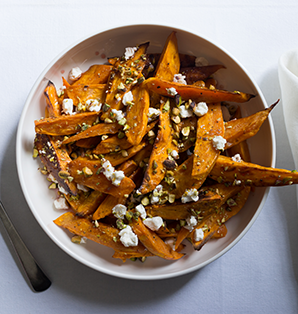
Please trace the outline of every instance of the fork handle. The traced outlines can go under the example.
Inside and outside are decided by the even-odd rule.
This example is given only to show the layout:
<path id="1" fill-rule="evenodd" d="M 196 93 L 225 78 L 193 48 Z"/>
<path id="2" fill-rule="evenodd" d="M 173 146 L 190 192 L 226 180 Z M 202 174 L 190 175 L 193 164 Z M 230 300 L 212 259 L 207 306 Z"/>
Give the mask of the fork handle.
<path id="1" fill-rule="evenodd" d="M 29 282 L 31 286 L 34 291 L 39 292 L 43 291 L 49 288 L 51 284 L 51 282 L 44 273 L 39 266 L 19 235 L 12 223 L 1 201 L 0 202 L 0 218 L 6 230 L 10 240 L 23 267 L 26 275 L 27 275 Z"/>

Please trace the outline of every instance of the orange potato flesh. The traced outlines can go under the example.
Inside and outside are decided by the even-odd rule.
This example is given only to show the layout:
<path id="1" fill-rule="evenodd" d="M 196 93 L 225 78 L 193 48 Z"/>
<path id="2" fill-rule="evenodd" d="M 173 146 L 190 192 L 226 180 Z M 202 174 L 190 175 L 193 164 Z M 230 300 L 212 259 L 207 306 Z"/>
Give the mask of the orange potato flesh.
<path id="1" fill-rule="evenodd" d="M 204 88 L 198 86 L 192 85 L 186 85 L 174 82 L 164 80 L 154 77 L 149 78 L 142 83 L 150 90 L 160 95 L 168 97 L 172 97 L 176 96 L 169 90 L 173 87 L 176 91 L 182 98 L 184 100 L 192 99 L 194 101 L 198 102 L 203 101 L 209 103 L 216 103 L 225 101 L 230 102 L 243 103 L 249 101 L 254 95 L 241 92 L 233 92 L 221 90 Z"/>
<path id="2" fill-rule="evenodd" d="M 86 125 L 91 125 L 97 121 L 98 117 L 98 113 L 94 112 L 85 112 L 87 113 L 82 113 L 74 115 L 64 115 L 57 117 L 51 117 L 33 121 L 35 124 L 35 132 L 41 134 L 45 134 L 55 136 L 59 136 L 70 135 L 75 133 L 81 130 L 81 126 L 85 124 Z"/>

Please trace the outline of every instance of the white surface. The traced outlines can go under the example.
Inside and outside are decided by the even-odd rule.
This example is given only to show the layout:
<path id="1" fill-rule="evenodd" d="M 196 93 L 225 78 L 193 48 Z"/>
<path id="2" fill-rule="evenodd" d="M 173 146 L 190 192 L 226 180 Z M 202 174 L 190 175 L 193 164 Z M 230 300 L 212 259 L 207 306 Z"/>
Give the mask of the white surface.
<path id="1" fill-rule="evenodd" d="M 224 1 L 215 0 L 209 3 L 200 1 L 153 1 L 144 3 L 136 0 L 125 2 L 112 0 L 107 2 L 93 1 L 44 1 L 24 0 L 0 1 L 0 6 L 1 95 L 2 99 L 0 110 L 1 123 L 0 128 L 1 139 L 0 172 L 0 196 L 21 236 L 53 282 L 50 290 L 37 294 L 33 293 L 25 282 L 4 230 L 0 223 L 0 298 L 1 302 L 0 313 L 34 313 L 41 310 L 45 313 L 140 313 L 178 313 L 184 311 L 191 313 L 205 312 L 218 313 L 297 313 L 298 279 L 297 225 L 298 215 L 295 187 L 271 188 L 266 204 L 256 222 L 242 240 L 224 256 L 198 271 L 181 277 L 159 281 L 130 281 L 105 275 L 84 266 L 71 258 L 53 243 L 40 227 L 27 206 L 21 191 L 16 172 L 15 157 L 16 128 L 23 106 L 31 88 L 47 64 L 66 47 L 81 38 L 98 30 L 127 23 L 162 23 L 196 31 L 224 47 L 242 63 L 260 87 L 269 105 L 281 97 L 277 70 L 278 60 L 284 52 L 298 47 L 297 25 L 298 5 L 296 0 L 274 1 L 264 0 Z M 286 132 L 281 101 L 272 113 L 275 128 L 277 149 L 276 167 L 294 169 L 294 164 Z"/>
<path id="2" fill-rule="evenodd" d="M 192 249 L 189 244 L 185 250 L 187 257 L 174 262 L 167 262 L 160 258 L 150 258 L 144 264 L 127 261 L 124 265 L 121 260 L 112 258 L 113 250 L 104 248 L 90 241 L 85 245 L 74 245 L 70 240 L 70 235 L 57 226 L 52 222 L 64 212 L 53 209 L 53 198 L 57 197 L 54 192 L 47 189 L 47 180 L 35 169 L 41 164 L 32 159 L 32 147 L 35 135 L 32 126 L 35 120 L 43 116 L 46 104 L 43 93 L 49 79 L 59 88 L 62 82 L 61 73 L 67 74 L 73 67 L 78 66 L 85 71 L 93 64 L 107 62 L 100 55 L 110 56 L 121 55 L 126 47 L 134 46 L 147 41 L 151 43 L 147 52 L 161 52 L 167 38 L 172 31 L 171 27 L 151 25 L 146 24 L 127 26 L 104 31 L 89 37 L 63 52 L 49 64 L 40 76 L 26 101 L 20 121 L 17 134 L 17 165 L 20 181 L 24 195 L 35 217 L 45 231 L 56 244 L 66 252 L 79 261 L 95 269 L 118 277 L 142 280 L 148 280 L 169 278 L 185 274 L 203 267 L 218 258 L 236 244 L 249 229 L 259 214 L 267 198 L 269 189 L 256 189 L 251 195 L 244 207 L 236 217 L 227 223 L 228 233 L 225 238 L 215 241 L 211 241 L 198 252 Z M 212 64 L 222 64 L 227 68 L 218 75 L 222 88 L 229 90 L 240 90 L 257 95 L 247 104 L 242 105 L 244 115 L 248 115 L 264 109 L 267 105 L 261 92 L 241 66 L 236 62 L 223 50 L 217 47 L 208 40 L 180 29 L 175 29 L 180 53 L 191 53 L 196 56 L 203 56 Z M 270 166 L 275 164 L 275 142 L 274 133 L 270 116 L 256 136 L 248 141 L 252 161 L 264 165 Z"/>

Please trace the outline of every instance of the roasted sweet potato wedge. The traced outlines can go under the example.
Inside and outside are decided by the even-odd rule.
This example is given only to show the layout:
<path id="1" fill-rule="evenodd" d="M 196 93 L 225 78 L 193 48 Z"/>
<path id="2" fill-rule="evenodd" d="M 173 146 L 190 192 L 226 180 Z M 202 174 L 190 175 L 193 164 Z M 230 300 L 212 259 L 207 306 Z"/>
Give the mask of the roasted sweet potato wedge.
<path id="1" fill-rule="evenodd" d="M 146 258 L 152 256 L 154 256 L 154 254 L 147 250 L 145 253 L 139 252 L 125 252 L 115 251 L 113 258 L 118 258 L 122 260 L 124 262 L 128 259 L 133 259 L 131 260 L 138 258 L 142 258 L 140 259 Z"/>
<path id="2" fill-rule="evenodd" d="M 281 169 L 266 167 L 251 163 L 242 161 L 240 162 L 234 161 L 232 158 L 220 155 L 218 158 L 214 166 L 209 175 L 213 179 L 223 183 L 236 184 L 242 185 L 257 186 L 281 186 L 294 184 L 298 184 L 298 173 L 292 171 Z"/>
<path id="3" fill-rule="evenodd" d="M 202 221 L 206 220 L 213 212 L 218 213 L 221 209 L 222 205 L 226 203 L 228 199 L 232 197 L 238 193 L 243 190 L 243 187 L 237 186 L 224 186 L 221 184 L 217 184 L 219 185 L 214 185 L 209 187 L 203 188 L 202 191 L 209 191 L 207 190 L 215 191 L 220 197 L 219 201 L 217 202 L 216 206 L 212 205 L 212 203 L 208 206 L 199 211 L 197 210 L 192 211 L 192 215 L 195 215 L 198 222 L 198 225 L 201 226 L 202 225 Z M 182 241 L 188 237 L 191 233 L 190 229 L 185 228 L 181 228 L 181 229 L 178 234 L 177 239 L 175 244 L 175 248 L 178 248 Z M 213 234 L 213 232 L 210 236 L 210 238 Z M 216 227 L 215 230 L 217 230 Z"/>
<path id="4" fill-rule="evenodd" d="M 135 146 L 133 146 L 126 150 L 123 150 L 117 153 L 114 153 L 106 154 L 105 157 L 106 160 L 109 160 L 112 165 L 113 166 L 117 166 L 130 159 L 140 151 L 145 148 L 148 144 L 146 141 L 142 141 L 141 143 Z"/>
<path id="5" fill-rule="evenodd" d="M 224 134 L 224 126 L 221 108 L 221 104 L 210 104 L 208 111 L 205 115 L 199 118 L 197 122 L 197 130 L 193 162 L 192 177 L 197 180 L 196 187 L 197 188 L 204 183 L 216 160 L 220 153 L 220 150 L 215 147 L 213 141 L 214 137 L 218 136 L 222 137 Z"/>
<path id="6" fill-rule="evenodd" d="M 225 133 L 224 137 L 226 138 L 227 142 L 225 147 L 226 149 L 230 148 L 238 143 L 243 141 L 255 135 L 268 117 L 269 114 L 277 104 L 277 102 L 267 108 L 249 116 L 229 121 L 225 124 Z"/>
<path id="7" fill-rule="evenodd" d="M 142 71 L 145 65 L 146 61 L 146 53 L 149 43 L 144 43 L 137 47 L 137 49 L 131 57 L 127 58 L 118 58 L 113 66 L 113 68 L 110 73 L 107 85 L 105 103 L 108 104 L 109 108 L 102 116 L 102 120 L 109 118 L 111 109 L 119 110 L 124 106 L 122 101 L 124 94 L 129 92 L 133 86 L 135 86 L 142 81 Z"/>
<path id="8" fill-rule="evenodd" d="M 83 131 L 64 140 L 62 144 L 66 144 L 80 140 L 93 137 L 97 137 L 102 135 L 111 134 L 116 134 L 122 127 L 122 126 L 115 122 L 116 123 L 101 123 L 93 125 L 93 126 L 89 125 L 85 125 L 85 127 Z"/>
<path id="9" fill-rule="evenodd" d="M 227 149 L 228 155 L 231 156 L 231 157 L 237 155 L 235 154 L 240 154 L 242 160 L 249 162 L 251 161 L 250 156 L 250 154 L 247 142 L 246 140 L 243 140 L 239 142 L 236 140 L 238 142 L 237 144 L 235 143 L 234 145 Z M 242 117 L 240 106 L 238 106 L 233 117 L 235 119 L 241 119 Z M 227 142 L 228 143 L 231 143 L 230 137 L 228 137 Z M 225 129 L 225 136 L 228 135 Z M 229 147 L 229 144 L 227 145 L 226 143 L 226 147 Z M 233 128 L 228 128 L 231 129 Z"/>
<path id="10" fill-rule="evenodd" d="M 198 86 L 192 85 L 186 85 L 174 82 L 170 82 L 165 80 L 160 79 L 156 77 L 146 79 L 142 84 L 146 85 L 149 90 L 161 95 L 169 97 L 174 97 L 177 93 L 181 96 L 183 100 L 187 100 L 191 99 L 197 102 L 203 101 L 209 103 L 217 103 L 225 101 L 230 102 L 243 103 L 249 101 L 254 95 L 237 91 L 233 92 L 223 90 L 203 88 Z"/>
<path id="11" fill-rule="evenodd" d="M 80 78 L 72 84 L 72 86 L 81 85 L 87 85 L 87 86 L 91 84 L 106 84 L 109 76 L 112 69 L 111 65 L 96 64 L 91 66 L 90 66 L 88 70 L 83 73 L 82 74 Z"/>
<path id="12" fill-rule="evenodd" d="M 156 65 L 155 77 L 170 81 L 172 81 L 175 74 L 179 73 L 180 67 L 180 62 L 178 46 L 176 34 L 177 33 L 173 31 L 168 37 L 161 55 L 158 62 L 157 67 Z"/>
<path id="13" fill-rule="evenodd" d="M 132 247 L 126 247 L 120 242 L 118 234 L 119 230 L 116 228 L 98 221 L 97 228 L 89 219 L 78 217 L 74 214 L 70 212 L 67 212 L 53 221 L 58 226 L 68 230 L 72 233 L 80 236 L 85 237 L 97 243 L 110 247 L 116 251 L 123 252 L 133 252 L 138 253 L 145 254 L 147 250 L 146 250 L 142 244 Z"/>
<path id="14" fill-rule="evenodd" d="M 118 135 L 111 135 L 106 139 L 101 141 L 96 147 L 93 151 L 94 154 L 106 154 L 114 152 L 117 152 L 121 150 L 126 150 L 132 147 L 133 146 L 128 140 L 125 136 L 121 138 L 120 139 Z M 147 133 L 152 129 L 154 128 L 157 122 L 157 120 L 148 124 L 146 128 L 146 133 Z"/>
<path id="15" fill-rule="evenodd" d="M 96 190 L 93 190 L 90 194 L 84 201 L 80 203 L 76 210 L 76 215 L 80 217 L 86 217 L 94 213 L 98 207 L 106 197 L 106 194 Z"/>
<path id="16" fill-rule="evenodd" d="M 177 39 L 175 30 L 168 37 L 166 42 L 163 48 L 163 50 L 160 56 L 154 73 L 155 77 L 169 81 L 173 81 L 175 74 L 179 73 L 180 66 L 180 62 L 178 46 Z M 150 97 L 151 106 L 155 107 L 159 106 L 160 97 L 159 93 L 151 92 Z"/>
<path id="17" fill-rule="evenodd" d="M 99 104 L 103 102 L 105 97 L 106 85 L 104 84 L 91 84 L 87 85 L 74 85 L 76 86 L 71 85 L 67 88 L 65 89 L 64 94 L 64 98 L 69 98 L 73 100 L 73 104 L 74 106 L 78 106 L 80 102 L 80 104 L 85 105 L 87 100 L 98 100 Z"/>
<path id="18" fill-rule="evenodd" d="M 54 84 L 52 81 L 49 81 L 44 91 L 44 93 L 46 100 L 47 107 L 46 107 L 48 111 L 48 116 L 51 117 L 57 117 L 61 115 L 61 106 L 60 106 L 58 97 L 55 85 Z"/>
<path id="19" fill-rule="evenodd" d="M 227 221 L 241 210 L 246 202 L 250 193 L 250 187 L 245 187 L 242 191 L 238 192 L 234 197 L 229 199 L 225 205 L 221 207 L 218 211 L 215 211 L 200 222 L 196 229 L 200 229 L 201 228 L 204 232 L 204 239 L 197 241 L 194 238 L 195 229 L 189 236 L 191 242 L 196 250 L 200 250 L 205 243 L 214 236 L 220 226 Z"/>
<path id="20" fill-rule="evenodd" d="M 85 112 L 87 113 L 82 113 L 74 115 L 63 115 L 58 117 L 54 117 L 46 118 L 34 121 L 35 125 L 35 132 L 40 134 L 44 134 L 56 136 L 61 136 L 74 134 L 82 130 L 82 127 L 86 126 L 90 126 L 98 120 L 98 113 L 94 112 Z"/>
<path id="21" fill-rule="evenodd" d="M 140 241 L 149 251 L 155 255 L 168 260 L 175 260 L 179 259 L 185 255 L 183 254 L 175 251 L 168 245 L 154 232 L 149 229 L 145 226 L 140 218 L 136 221 L 132 220 L 131 226 L 134 232 L 138 237 Z"/>
<path id="22" fill-rule="evenodd" d="M 132 89 L 132 93 L 134 101 L 132 105 L 127 107 L 126 116 L 127 124 L 129 128 L 126 133 L 127 141 L 133 145 L 139 145 L 147 131 L 148 116 L 148 112 L 150 103 L 149 93 L 147 89 L 143 87 L 137 87 Z"/>
<path id="23" fill-rule="evenodd" d="M 168 157 L 168 149 L 172 149 L 172 130 L 170 124 L 170 117 L 169 110 L 166 111 L 163 109 L 165 105 L 161 104 L 160 110 L 161 112 L 159 118 L 159 127 L 157 136 L 153 145 L 153 147 L 143 181 L 139 190 L 143 194 L 149 193 L 150 191 L 154 190 L 157 185 L 162 181 L 165 175 L 164 167 L 164 163 Z"/>

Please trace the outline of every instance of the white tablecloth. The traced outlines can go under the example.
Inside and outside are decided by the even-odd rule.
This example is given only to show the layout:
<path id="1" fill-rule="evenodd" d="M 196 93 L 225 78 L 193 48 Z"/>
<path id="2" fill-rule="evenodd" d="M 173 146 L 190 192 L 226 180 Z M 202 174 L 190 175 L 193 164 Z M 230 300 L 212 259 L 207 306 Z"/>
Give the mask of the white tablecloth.
<path id="1" fill-rule="evenodd" d="M 298 215 L 295 186 L 271 188 L 266 204 L 256 222 L 242 240 L 225 255 L 197 272 L 176 278 L 159 281 L 133 281 L 115 278 L 92 270 L 71 258 L 54 244 L 39 226 L 26 204 L 18 180 L 15 161 L 16 130 L 25 100 L 36 79 L 48 63 L 60 52 L 77 40 L 98 30 L 130 23 L 168 24 L 194 31 L 221 45 L 238 59 L 253 77 L 262 91 L 269 105 L 281 97 L 277 69 L 279 57 L 286 51 L 298 48 L 298 4 L 296 0 L 253 0 L 201 1 L 153 0 L 145 2 L 137 0 L 124 1 L 72 0 L 14 0 L 6 1 L 0 0 L 0 27 L 1 79 L 0 132 L 1 138 L 0 161 L 0 196 L 21 236 L 52 281 L 50 289 L 41 293 L 32 292 L 25 281 L 2 224 L 0 226 L 0 313 L 160 313 L 291 313 L 298 313 L 298 252 L 297 248 L 298 232 Z M 294 169 L 294 164 L 285 127 L 281 101 L 272 113 L 277 144 L 276 167 Z"/>

